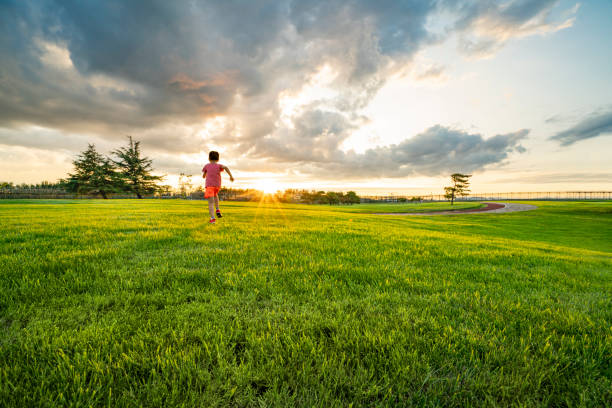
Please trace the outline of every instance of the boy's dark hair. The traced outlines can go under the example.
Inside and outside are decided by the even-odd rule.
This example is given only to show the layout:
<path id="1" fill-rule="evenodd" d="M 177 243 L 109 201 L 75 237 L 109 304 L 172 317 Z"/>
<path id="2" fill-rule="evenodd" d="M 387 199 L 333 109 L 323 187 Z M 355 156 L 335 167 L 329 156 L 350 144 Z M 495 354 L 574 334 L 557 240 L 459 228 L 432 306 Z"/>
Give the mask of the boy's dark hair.
<path id="1" fill-rule="evenodd" d="M 219 161 L 219 153 L 216 151 L 210 151 L 209 154 L 209 160 Z"/>

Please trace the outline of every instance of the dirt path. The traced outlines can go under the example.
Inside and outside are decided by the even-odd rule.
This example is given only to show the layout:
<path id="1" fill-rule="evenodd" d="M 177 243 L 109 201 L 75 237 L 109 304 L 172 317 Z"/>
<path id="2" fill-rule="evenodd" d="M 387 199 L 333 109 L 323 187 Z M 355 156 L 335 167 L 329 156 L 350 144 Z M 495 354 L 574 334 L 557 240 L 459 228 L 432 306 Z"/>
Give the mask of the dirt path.
<path id="1" fill-rule="evenodd" d="M 473 214 L 502 213 L 524 211 L 532 210 L 537 208 L 536 206 L 527 204 L 505 203 L 486 203 L 485 207 L 462 210 L 428 212 L 414 213 L 374 213 L 378 215 L 403 215 L 419 216 L 442 215 L 464 214 L 468 213 Z"/>

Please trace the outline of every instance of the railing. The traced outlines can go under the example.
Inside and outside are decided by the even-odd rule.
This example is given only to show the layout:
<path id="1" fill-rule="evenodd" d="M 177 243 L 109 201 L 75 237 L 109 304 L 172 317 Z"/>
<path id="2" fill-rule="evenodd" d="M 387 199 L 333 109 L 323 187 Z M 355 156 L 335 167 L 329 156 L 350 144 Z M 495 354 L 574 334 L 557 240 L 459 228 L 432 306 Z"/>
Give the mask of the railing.
<path id="1" fill-rule="evenodd" d="M 99 194 L 97 195 L 79 194 L 57 189 L 0 189 L 0 199 L 98 199 L 102 198 Z M 115 199 L 127 199 L 138 198 L 135 194 L 116 193 L 118 194 L 108 194 L 107 197 Z M 157 198 L 148 195 L 143 198 Z"/>
<path id="2" fill-rule="evenodd" d="M 514 200 L 527 201 L 531 200 L 546 201 L 557 201 L 612 200 L 612 191 L 567 191 L 565 192 L 518 192 L 496 193 L 474 193 L 464 196 L 456 197 L 454 201 L 507 201 Z M 0 199 L 84 199 L 101 198 L 100 196 L 82 195 L 54 189 L 2 189 L 0 193 Z M 442 194 L 434 195 L 395 195 L 361 196 L 361 203 L 378 202 L 396 203 L 407 202 L 425 202 L 448 201 Z M 118 199 L 124 199 L 137 198 L 131 194 L 109 194 L 109 198 Z M 243 198 L 239 195 L 223 193 L 223 199 L 230 200 L 239 200 Z M 163 196 L 160 198 L 180 198 L 174 194 L 170 196 Z M 195 192 L 190 198 L 195 199 L 199 198 Z M 161 197 L 147 196 L 144 198 L 159 198 Z"/>
<path id="3" fill-rule="evenodd" d="M 526 201 L 530 200 L 545 201 L 572 201 L 595 200 L 612 200 L 612 191 L 568 191 L 564 192 L 518 192 L 496 193 L 474 193 L 464 196 L 455 197 L 455 201 L 496 201 L 515 200 Z M 407 196 L 402 195 L 374 196 L 361 196 L 361 202 L 390 202 L 394 203 L 409 202 L 426 202 L 449 201 L 443 194 L 435 195 L 429 195 Z"/>
<path id="4" fill-rule="evenodd" d="M 0 199 L 70 199 L 79 198 L 76 194 L 67 192 L 63 190 L 53 189 L 26 189 L 21 188 L 17 189 L 0 189 Z"/>

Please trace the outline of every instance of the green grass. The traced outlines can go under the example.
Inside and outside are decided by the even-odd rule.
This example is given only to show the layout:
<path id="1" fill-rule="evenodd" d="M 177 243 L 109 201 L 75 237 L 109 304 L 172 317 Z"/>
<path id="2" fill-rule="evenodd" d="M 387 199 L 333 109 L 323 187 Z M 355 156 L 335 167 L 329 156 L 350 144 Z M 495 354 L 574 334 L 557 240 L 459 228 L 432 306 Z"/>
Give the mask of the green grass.
<path id="1" fill-rule="evenodd" d="M 361 213 L 365 214 L 386 213 L 410 213 L 433 212 L 455 210 L 461 210 L 484 207 L 486 205 L 479 202 L 459 202 L 452 205 L 447 202 L 407 203 L 378 203 L 347 205 L 317 205 L 295 204 L 281 204 L 272 202 L 268 202 L 257 204 L 247 202 L 245 203 L 230 203 L 232 208 L 239 207 L 253 208 L 254 204 L 260 210 L 265 208 L 274 209 L 282 208 L 288 210 L 296 210 L 318 212 L 322 211 L 327 212 Z"/>
<path id="2" fill-rule="evenodd" d="M 0 406 L 362 406 L 604 406 L 612 400 L 612 203 L 539 203 L 536 211 L 504 214 L 405 217 L 346 213 L 346 207 L 222 203 L 225 216 L 216 226 L 208 226 L 205 201 L 0 201 Z M 371 211 L 370 206 L 355 206 L 349 211 Z M 420 205 L 405 204 L 412 211 Z"/>
<path id="3" fill-rule="evenodd" d="M 373 213 L 400 213 L 404 212 L 409 213 L 430 212 L 454 210 L 461 210 L 484 207 L 484 204 L 477 202 L 461 202 L 451 205 L 448 203 L 439 203 L 426 203 L 414 204 L 410 203 L 378 204 L 360 204 L 348 206 L 336 206 L 335 209 L 342 212 Z"/>

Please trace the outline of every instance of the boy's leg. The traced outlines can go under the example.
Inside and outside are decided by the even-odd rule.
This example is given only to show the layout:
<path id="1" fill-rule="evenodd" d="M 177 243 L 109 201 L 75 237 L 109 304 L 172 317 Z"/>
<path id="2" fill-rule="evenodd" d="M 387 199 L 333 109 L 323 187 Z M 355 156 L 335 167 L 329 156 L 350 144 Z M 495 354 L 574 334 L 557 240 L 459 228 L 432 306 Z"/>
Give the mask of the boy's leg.
<path id="1" fill-rule="evenodd" d="M 214 201 L 215 201 L 213 197 L 209 197 L 211 198 L 208 198 L 208 203 L 210 218 L 213 219 L 215 218 L 214 205 Z"/>

